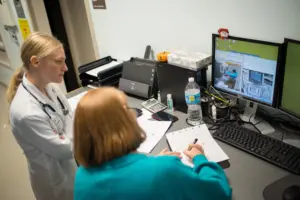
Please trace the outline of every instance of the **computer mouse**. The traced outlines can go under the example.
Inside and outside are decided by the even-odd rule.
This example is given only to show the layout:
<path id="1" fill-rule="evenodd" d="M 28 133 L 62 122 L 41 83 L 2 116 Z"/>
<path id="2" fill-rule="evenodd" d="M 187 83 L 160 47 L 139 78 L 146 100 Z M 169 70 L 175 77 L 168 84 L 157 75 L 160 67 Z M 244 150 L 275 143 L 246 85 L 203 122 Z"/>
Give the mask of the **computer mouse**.
<path id="1" fill-rule="evenodd" d="M 285 189 L 282 196 L 282 200 L 300 200 L 300 186 L 298 185 L 293 185 Z"/>

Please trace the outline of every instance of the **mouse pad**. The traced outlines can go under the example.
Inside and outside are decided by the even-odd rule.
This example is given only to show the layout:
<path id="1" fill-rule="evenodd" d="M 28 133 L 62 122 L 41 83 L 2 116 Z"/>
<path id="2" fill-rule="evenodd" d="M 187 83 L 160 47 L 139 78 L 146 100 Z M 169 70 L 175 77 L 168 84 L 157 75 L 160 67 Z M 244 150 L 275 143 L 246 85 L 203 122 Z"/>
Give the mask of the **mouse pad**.
<path id="1" fill-rule="evenodd" d="M 282 200 L 282 195 L 285 189 L 293 185 L 299 185 L 300 187 L 300 176 L 292 175 L 288 175 L 290 176 L 283 177 L 283 178 L 276 181 L 270 185 L 265 188 L 263 192 L 263 197 L 264 195 L 265 200 Z"/>

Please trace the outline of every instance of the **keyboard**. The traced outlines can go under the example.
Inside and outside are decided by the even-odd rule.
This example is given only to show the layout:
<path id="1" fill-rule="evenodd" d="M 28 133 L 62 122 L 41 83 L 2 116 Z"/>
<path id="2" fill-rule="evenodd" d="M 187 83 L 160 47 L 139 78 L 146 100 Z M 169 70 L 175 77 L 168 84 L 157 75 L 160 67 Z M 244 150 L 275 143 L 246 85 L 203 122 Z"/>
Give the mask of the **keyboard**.
<path id="1" fill-rule="evenodd" d="M 261 134 L 243 127 L 237 124 L 233 123 L 222 126 L 219 130 L 212 134 L 214 138 L 237 148 L 255 156 L 270 163 L 296 174 L 300 174 L 300 149 L 288 144 L 270 137 Z"/>

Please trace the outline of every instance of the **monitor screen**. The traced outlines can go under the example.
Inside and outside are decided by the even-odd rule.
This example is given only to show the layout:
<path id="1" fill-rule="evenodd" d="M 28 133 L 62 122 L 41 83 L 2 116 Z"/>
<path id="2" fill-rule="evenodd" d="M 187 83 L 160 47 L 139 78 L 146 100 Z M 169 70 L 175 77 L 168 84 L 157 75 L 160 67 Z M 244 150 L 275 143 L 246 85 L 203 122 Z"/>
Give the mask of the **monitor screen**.
<path id="1" fill-rule="evenodd" d="M 263 73 L 251 70 L 248 72 L 250 72 L 249 77 L 250 82 L 254 83 L 255 84 L 262 84 Z"/>
<path id="2" fill-rule="evenodd" d="M 300 40 L 297 44 L 297 42 L 288 41 L 287 44 L 285 63 L 285 68 L 282 93 L 281 105 L 281 109 L 282 108 L 287 111 L 298 116 L 300 116 Z"/>
<path id="3" fill-rule="evenodd" d="M 280 44 L 271 43 L 251 40 L 239 38 L 231 37 L 225 40 L 221 39 L 216 35 L 213 36 L 213 58 L 214 58 L 212 66 L 213 68 L 212 81 L 215 88 L 228 93 L 242 96 L 258 102 L 270 105 L 275 106 L 274 98 L 275 96 L 275 87 L 277 66 Z"/>

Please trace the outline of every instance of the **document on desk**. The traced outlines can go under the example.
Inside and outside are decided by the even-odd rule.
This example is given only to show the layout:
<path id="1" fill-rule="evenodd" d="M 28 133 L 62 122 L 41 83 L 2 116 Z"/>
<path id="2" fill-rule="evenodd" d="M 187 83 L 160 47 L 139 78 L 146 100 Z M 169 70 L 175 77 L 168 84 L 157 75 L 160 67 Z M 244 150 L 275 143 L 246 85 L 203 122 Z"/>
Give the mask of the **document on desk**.
<path id="1" fill-rule="evenodd" d="M 83 92 L 79 94 L 68 99 L 68 101 L 72 110 L 72 111 L 76 111 L 75 110 L 77 106 L 77 105 L 82 97 L 88 92 L 86 91 L 84 92 Z"/>
<path id="2" fill-rule="evenodd" d="M 205 155 L 209 161 L 218 162 L 216 163 L 220 162 L 230 159 L 213 138 L 210 133 L 206 125 L 202 124 L 203 125 L 188 128 L 166 134 L 167 139 L 169 144 L 172 151 L 176 151 L 181 152 L 183 157 L 182 162 L 187 165 L 192 167 L 194 166 L 189 160 L 182 152 L 186 149 L 187 149 L 189 144 L 192 144 L 195 139 L 199 139 L 197 143 L 201 144 L 204 150 L 205 154 Z"/>
<path id="3" fill-rule="evenodd" d="M 138 149 L 139 152 L 148 153 L 150 153 L 152 150 L 162 138 L 169 128 L 172 122 L 166 121 L 153 121 L 149 120 L 151 116 L 151 114 L 149 111 L 142 109 L 143 110 L 143 114 L 142 116 L 138 118 L 138 123 L 140 126 L 144 131 L 146 135 L 146 140 L 142 143 Z"/>
<path id="4" fill-rule="evenodd" d="M 117 61 L 113 61 L 109 63 L 99 67 L 86 72 L 88 74 L 92 76 L 93 76 L 97 77 L 99 72 L 101 72 L 112 68 L 122 63 Z"/>

